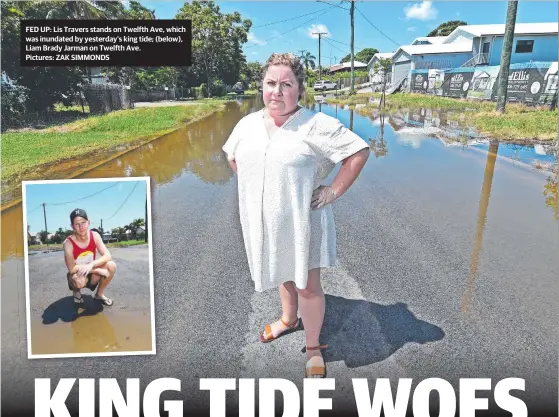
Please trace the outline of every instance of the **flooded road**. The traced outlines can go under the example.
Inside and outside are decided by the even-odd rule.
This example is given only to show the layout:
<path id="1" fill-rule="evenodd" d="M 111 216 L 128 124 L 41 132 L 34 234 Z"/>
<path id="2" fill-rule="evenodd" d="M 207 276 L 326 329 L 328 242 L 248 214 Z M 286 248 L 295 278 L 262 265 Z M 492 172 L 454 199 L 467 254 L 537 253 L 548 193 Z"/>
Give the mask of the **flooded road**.
<path id="1" fill-rule="evenodd" d="M 559 272 L 556 161 L 545 148 L 525 147 L 519 150 L 497 143 L 480 143 L 469 137 L 458 145 L 432 137 L 424 127 L 405 122 L 414 119 L 413 114 L 369 118 L 349 109 L 317 103 L 308 106 L 336 117 L 371 144 L 371 157 L 354 186 L 334 205 L 340 266 L 322 273 L 328 304 L 323 332 L 329 376 L 335 377 L 334 410 L 350 409 L 351 378 L 414 378 L 415 382 L 428 377 L 442 377 L 457 386 L 459 378 L 486 377 L 496 380 L 508 377 L 526 378 L 526 393 L 521 397 L 541 415 L 557 413 L 557 276 Z M 272 377 L 292 379 L 299 387 L 305 360 L 300 351 L 305 342 L 301 331 L 264 347 L 257 338 L 262 326 L 280 313 L 277 293 L 255 293 L 251 283 L 239 224 L 236 181 L 220 148 L 240 117 L 262 107 L 257 101 L 230 103 L 227 109 L 99 167 L 83 177 L 152 176 L 152 202 L 157 355 L 153 357 L 115 358 L 36 362 L 26 360 L 24 292 L 20 283 L 2 292 L 3 313 L 3 376 L 14 381 L 2 391 L 11 404 L 22 402 L 33 377 L 76 377 L 72 364 L 82 367 L 80 377 L 137 377 L 147 381 L 160 377 L 179 377 L 189 395 L 189 407 L 208 406 L 207 398 L 199 392 L 199 377 Z M 4 213 L 2 234 L 3 260 L 21 250 L 21 209 Z M 23 262 L 17 256 L 3 263 L 3 281 L 23 282 Z M 11 229 L 15 235 L 4 237 Z"/>

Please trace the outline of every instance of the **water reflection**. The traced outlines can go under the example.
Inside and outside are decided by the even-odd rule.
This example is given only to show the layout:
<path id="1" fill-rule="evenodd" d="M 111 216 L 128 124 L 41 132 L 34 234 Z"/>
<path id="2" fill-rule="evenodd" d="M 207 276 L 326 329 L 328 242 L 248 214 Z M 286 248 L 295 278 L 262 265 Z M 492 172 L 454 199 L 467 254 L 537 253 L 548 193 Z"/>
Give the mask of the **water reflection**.
<path id="1" fill-rule="evenodd" d="M 150 176 L 152 191 L 159 185 L 171 182 L 186 174 L 191 174 L 207 184 L 222 184 L 230 180 L 233 175 L 221 147 L 240 118 L 263 107 L 262 96 L 258 95 L 255 99 L 235 101 L 227 105 L 226 109 L 121 156 L 83 175 L 82 178 L 94 178 L 132 176 Z M 386 156 L 390 148 L 392 163 L 405 163 L 400 150 L 403 145 L 419 148 L 424 141 L 433 141 L 426 128 L 437 128 L 441 126 L 456 127 L 455 120 L 447 118 L 443 112 L 426 109 L 411 111 L 397 111 L 388 115 L 367 112 L 367 118 L 359 116 L 361 109 L 353 106 L 344 111 L 339 105 L 330 106 L 314 99 L 312 95 L 305 94 L 300 103 L 315 111 L 320 111 L 343 120 L 350 129 L 369 139 L 371 150 L 377 159 Z M 547 145 L 521 146 L 501 143 L 497 148 L 498 155 L 529 164 L 540 169 L 549 170 L 551 174 L 543 188 L 546 206 L 551 209 L 557 219 L 557 171 L 552 170 L 556 163 L 552 147 Z M 20 257 L 24 254 L 21 205 L 2 212 L 2 260 L 11 255 Z M 463 143 L 443 140 L 444 145 L 488 150 L 490 144 L 468 139 Z M 430 164 L 436 166 L 442 162 L 431 156 Z M 432 135 L 441 139 L 436 133 Z"/>
<path id="2" fill-rule="evenodd" d="M 378 122 L 379 129 L 378 129 L 376 138 L 369 138 L 370 146 L 371 150 L 377 159 L 387 155 L 388 151 L 387 143 L 384 137 L 384 128 L 386 116 L 382 114 L 378 118 L 379 124 Z"/>
<path id="3" fill-rule="evenodd" d="M 475 280 L 477 276 L 479 261 L 479 256 L 482 248 L 483 236 L 485 229 L 487 217 L 487 212 L 491 191 L 496 160 L 499 146 L 499 142 L 492 142 L 489 147 L 484 174 L 484 179 L 482 187 L 479 205 L 476 232 L 474 240 L 474 246 L 471 259 L 467 283 L 465 292 L 462 298 L 461 308 L 464 313 L 469 312 L 471 305 L 473 296 Z"/>
<path id="4" fill-rule="evenodd" d="M 557 171 L 554 176 L 548 176 L 546 179 L 546 184 L 544 185 L 544 189 L 543 194 L 545 198 L 545 202 L 546 206 L 553 210 L 555 221 L 559 220 L 558 197 L 558 176 Z"/>
<path id="5" fill-rule="evenodd" d="M 235 103 L 228 103 L 225 110 L 215 113 L 209 117 L 166 135 L 135 150 L 103 165 L 83 177 L 151 176 L 152 185 L 169 183 L 187 172 L 195 174 L 201 181 L 212 184 L 222 184 L 228 181 L 233 175 L 225 156 L 221 149 L 233 128 L 240 118 L 258 108 L 258 100 Z"/>

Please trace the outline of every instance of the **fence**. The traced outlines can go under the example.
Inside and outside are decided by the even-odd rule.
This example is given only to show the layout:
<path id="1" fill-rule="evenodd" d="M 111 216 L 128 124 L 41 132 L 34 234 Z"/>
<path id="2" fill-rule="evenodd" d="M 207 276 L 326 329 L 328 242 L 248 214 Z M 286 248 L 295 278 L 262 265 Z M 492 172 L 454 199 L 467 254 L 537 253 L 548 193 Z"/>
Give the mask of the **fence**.
<path id="1" fill-rule="evenodd" d="M 351 85 L 351 78 L 340 78 L 338 81 L 338 89 L 350 87 Z M 357 85 L 364 84 L 369 82 L 369 77 L 367 76 L 360 76 L 354 78 L 354 84 Z"/>
<path id="2" fill-rule="evenodd" d="M 465 66 L 449 70 L 425 69 L 418 69 L 410 71 L 407 87 L 402 87 L 402 91 L 409 91 L 415 93 L 431 94 L 450 97 L 496 101 L 498 80 L 500 73 L 500 66 Z M 507 90 L 507 101 L 524 103 L 530 105 L 544 105 L 553 108 L 557 108 L 559 78 L 557 62 L 531 62 L 514 64 L 510 66 Z"/>
<path id="3" fill-rule="evenodd" d="M 117 110 L 133 108 L 133 102 L 130 96 L 130 91 L 122 85 L 112 84 L 86 84 L 83 88 L 84 95 L 87 103 L 89 106 L 90 114 L 102 114 Z"/>

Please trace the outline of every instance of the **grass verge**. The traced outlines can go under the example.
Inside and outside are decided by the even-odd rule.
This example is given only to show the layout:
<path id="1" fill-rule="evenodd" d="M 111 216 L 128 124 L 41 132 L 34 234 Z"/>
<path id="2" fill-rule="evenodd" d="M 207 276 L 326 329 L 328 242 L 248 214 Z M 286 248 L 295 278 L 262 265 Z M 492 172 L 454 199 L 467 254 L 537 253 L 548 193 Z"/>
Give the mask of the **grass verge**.
<path id="1" fill-rule="evenodd" d="M 93 152 L 108 150 L 116 146 L 143 140 L 147 141 L 178 128 L 186 122 L 202 117 L 213 112 L 222 106 L 221 102 L 212 101 L 189 106 L 155 107 L 116 111 L 102 116 L 92 116 L 85 119 L 62 125 L 39 130 L 8 131 L 2 135 L 2 156 L 3 182 L 16 182 L 27 172 L 40 170 L 40 165 L 51 164 L 71 158 L 85 158 Z"/>
<path id="2" fill-rule="evenodd" d="M 507 103 L 506 112 L 502 114 L 495 112 L 495 102 L 485 102 L 415 94 L 394 94 L 386 97 L 386 111 L 391 112 L 404 109 L 411 110 L 425 108 L 441 111 L 457 112 L 453 117 L 460 118 L 462 123 L 477 130 L 481 135 L 505 141 L 548 141 L 557 140 L 558 130 L 558 109 L 550 110 L 545 107 L 530 107 L 525 105 L 513 103 Z M 337 98 L 327 99 L 327 102 L 332 104 L 351 105 L 366 103 L 366 107 L 358 109 L 360 113 L 370 113 L 378 110 L 377 104 L 368 104 L 370 98 L 380 98 L 380 93 L 358 94 L 347 98 Z"/>
<path id="3" fill-rule="evenodd" d="M 28 251 L 47 251 L 45 250 L 54 251 L 63 251 L 63 244 L 49 244 L 48 247 L 45 243 L 41 245 L 32 245 L 28 246 Z M 138 245 L 147 244 L 143 239 L 141 240 L 133 240 L 107 243 L 106 246 L 110 248 L 126 247 Z"/>

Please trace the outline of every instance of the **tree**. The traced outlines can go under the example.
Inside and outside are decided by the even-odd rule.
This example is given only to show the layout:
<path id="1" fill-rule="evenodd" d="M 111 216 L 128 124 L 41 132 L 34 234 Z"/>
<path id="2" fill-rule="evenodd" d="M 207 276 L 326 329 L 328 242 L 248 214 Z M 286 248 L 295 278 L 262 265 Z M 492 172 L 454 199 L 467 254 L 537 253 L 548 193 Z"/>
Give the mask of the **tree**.
<path id="1" fill-rule="evenodd" d="M 362 50 L 355 54 L 355 60 L 365 63 L 368 63 L 373 56 L 377 53 L 380 52 L 375 48 L 366 48 Z M 340 63 L 349 62 L 351 58 L 351 54 L 347 54 L 349 55 L 344 56 L 340 62 Z"/>
<path id="2" fill-rule="evenodd" d="M 38 236 L 40 240 L 43 244 L 47 243 L 48 232 L 46 231 L 40 231 L 38 234 Z"/>
<path id="3" fill-rule="evenodd" d="M 443 36 L 447 36 L 459 26 L 466 25 L 468 24 L 464 21 L 458 20 L 454 20 L 452 21 L 448 21 L 441 24 L 427 35 L 427 37 Z"/>
<path id="4" fill-rule="evenodd" d="M 246 63 L 241 67 L 240 81 L 244 82 L 249 89 L 251 84 L 261 81 L 263 67 L 261 63 L 254 61 L 256 62 L 252 62 Z"/>
<path id="5" fill-rule="evenodd" d="M 382 90 L 381 99 L 379 104 L 379 108 L 385 106 L 385 99 L 386 93 L 385 95 L 387 80 L 387 74 L 391 73 L 392 63 L 392 59 L 382 58 L 375 65 L 373 69 L 373 75 L 378 74 L 382 75 Z"/>
<path id="6" fill-rule="evenodd" d="M 217 5 L 212 1 L 203 2 L 194 0 L 190 3 L 185 3 L 175 16 L 176 19 L 190 19 L 192 23 L 192 65 L 182 72 L 182 79 L 187 82 L 205 80 L 210 97 L 216 80 L 226 84 L 233 84 L 238 81 L 242 67 L 246 59 L 242 50 L 242 44 L 247 43 L 247 38 L 252 22 L 247 19 L 243 20 L 238 12 L 227 14 L 222 13 Z"/>
<path id="7" fill-rule="evenodd" d="M 69 13 L 67 2 L 36 2 L 0 1 L 2 51 L 1 62 L 2 71 L 13 81 L 27 90 L 28 98 L 25 103 L 25 111 L 41 111 L 53 108 L 55 103 L 60 102 L 69 105 L 79 89 L 78 85 L 81 81 L 81 72 L 79 67 L 21 67 L 20 62 L 20 20 L 25 19 L 44 19 L 53 7 Z M 6 117 L 3 112 L 2 118 Z"/>
<path id="8" fill-rule="evenodd" d="M 146 8 L 137 1 L 130 0 L 129 4 L 129 8 L 126 12 L 126 19 L 141 20 L 156 19 L 155 10 L 151 10 Z"/>
<path id="9" fill-rule="evenodd" d="M 305 53 L 301 54 L 300 58 L 303 63 L 304 67 L 305 65 L 305 69 L 309 69 L 309 65 L 314 71 L 316 64 L 314 60 L 316 60 L 316 57 L 306 50 Z"/>

